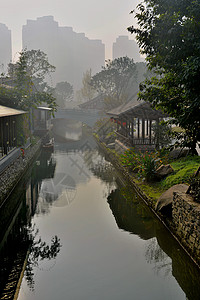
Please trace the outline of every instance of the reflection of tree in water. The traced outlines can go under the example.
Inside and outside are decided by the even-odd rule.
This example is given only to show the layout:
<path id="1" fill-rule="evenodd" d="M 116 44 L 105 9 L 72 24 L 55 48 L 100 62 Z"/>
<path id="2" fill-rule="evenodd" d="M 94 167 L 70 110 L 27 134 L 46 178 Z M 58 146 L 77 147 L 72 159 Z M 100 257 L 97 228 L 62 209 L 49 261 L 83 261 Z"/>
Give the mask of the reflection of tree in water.
<path id="1" fill-rule="evenodd" d="M 29 237 L 30 245 L 29 250 L 29 254 L 25 270 L 25 278 L 30 289 L 34 291 L 34 268 L 38 267 L 39 269 L 41 262 L 46 260 L 50 261 L 51 260 L 55 260 L 55 259 L 60 251 L 61 246 L 60 241 L 60 240 L 57 236 L 53 237 L 52 236 L 51 242 L 52 243 L 48 244 L 37 237 L 39 232 L 39 231 L 32 227 L 33 228 L 29 228 L 27 232 Z"/>
<path id="2" fill-rule="evenodd" d="M 117 189 L 113 190 L 108 197 L 108 202 L 114 216 L 117 224 L 119 228 L 130 232 L 134 234 L 139 236 L 142 240 L 149 240 L 155 236 L 155 224 L 150 213 L 148 211 L 144 204 L 137 199 L 135 194 L 130 192 L 127 188 L 120 189 L 122 190 Z"/>
<path id="3" fill-rule="evenodd" d="M 200 270 L 192 262 L 190 258 L 168 231 L 153 215 L 146 205 L 134 194 L 133 190 L 126 188 L 120 190 L 116 189 L 108 196 L 108 202 L 115 218 L 118 227 L 122 229 L 130 232 L 139 236 L 141 239 L 146 240 L 145 245 L 145 256 L 148 263 L 152 264 L 156 273 L 160 276 L 167 276 L 171 275 L 174 276 L 179 285 L 186 295 L 187 299 L 192 300 L 200 300 Z"/>
<path id="4" fill-rule="evenodd" d="M 147 241 L 145 246 L 146 248 L 145 255 L 147 262 L 151 264 L 153 263 L 154 265 L 154 269 L 158 274 L 161 270 L 164 271 L 166 277 L 171 272 L 172 266 L 171 260 L 169 258 L 167 254 L 163 251 L 158 242 L 156 237 L 154 237 L 157 233 L 157 228 L 160 226 L 158 221 L 153 217 L 151 212 L 150 212 L 148 207 L 143 203 L 141 203 L 141 199 L 135 193 L 134 197 L 132 192 L 131 194 L 130 189 L 124 188 L 120 190 L 122 194 L 130 204 L 132 207 L 134 204 L 134 210 L 136 210 L 137 214 L 137 216 L 143 220 L 143 227 L 144 225 L 146 232 L 153 224 L 154 232 L 152 238 Z"/>
<path id="5" fill-rule="evenodd" d="M 161 248 L 158 243 L 156 238 L 152 238 L 151 240 L 147 241 L 147 243 L 145 246 L 146 248 L 145 255 L 147 262 L 151 264 L 154 263 L 154 270 L 155 270 L 157 274 L 162 270 L 162 273 L 164 270 L 164 275 L 166 276 L 170 275 L 170 274 L 172 270 L 172 263 L 168 256 Z"/>
<path id="6" fill-rule="evenodd" d="M 113 187 L 114 189 L 114 184 L 116 176 L 116 171 L 115 173 L 114 168 L 111 163 L 105 160 L 104 156 L 100 156 L 97 150 L 94 151 L 86 151 L 83 153 L 84 161 L 87 166 L 94 176 L 101 179 L 104 183 L 106 183 L 108 191 L 106 192 L 105 193 L 106 197 L 111 191 Z"/>
<path id="7" fill-rule="evenodd" d="M 52 238 L 49 244 L 41 240 L 41 238 L 38 238 L 38 231 L 34 227 L 28 226 L 26 224 L 25 212 L 21 211 L 19 215 L 17 216 L 16 221 L 11 230 L 5 242 L 4 241 L 0 244 L 1 248 L 0 255 L 0 299 L 13 299 L 16 292 L 17 285 L 22 275 L 23 270 L 23 266 L 25 265 L 24 276 L 30 289 L 33 290 L 34 288 L 34 268 L 40 268 L 42 262 L 46 262 L 51 260 L 54 262 L 61 248 L 60 239 L 56 236 Z M 51 265 L 52 268 L 52 262 Z"/>

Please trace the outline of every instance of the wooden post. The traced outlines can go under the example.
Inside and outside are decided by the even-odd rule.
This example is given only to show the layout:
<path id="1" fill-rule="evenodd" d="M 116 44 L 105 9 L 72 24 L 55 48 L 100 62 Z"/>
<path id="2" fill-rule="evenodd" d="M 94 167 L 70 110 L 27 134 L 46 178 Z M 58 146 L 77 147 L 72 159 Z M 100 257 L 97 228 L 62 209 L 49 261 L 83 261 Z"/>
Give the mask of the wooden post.
<path id="1" fill-rule="evenodd" d="M 140 119 L 138 117 L 137 122 L 138 122 L 137 126 L 138 136 L 138 140 L 140 137 Z"/>
<path id="2" fill-rule="evenodd" d="M 157 135 L 156 140 L 155 148 L 158 150 L 159 148 L 159 135 Z M 156 121 L 156 127 L 160 126 L 159 125 L 159 117 Z"/>
<path id="3" fill-rule="evenodd" d="M 142 119 L 142 136 L 143 142 L 144 144 L 145 134 L 145 121 L 146 120 Z"/>
<path id="4" fill-rule="evenodd" d="M 149 143 L 151 146 L 152 140 L 152 122 L 150 119 L 149 124 Z"/>
<path id="5" fill-rule="evenodd" d="M 148 137 L 149 133 L 149 120 L 146 120 L 146 134 Z"/>

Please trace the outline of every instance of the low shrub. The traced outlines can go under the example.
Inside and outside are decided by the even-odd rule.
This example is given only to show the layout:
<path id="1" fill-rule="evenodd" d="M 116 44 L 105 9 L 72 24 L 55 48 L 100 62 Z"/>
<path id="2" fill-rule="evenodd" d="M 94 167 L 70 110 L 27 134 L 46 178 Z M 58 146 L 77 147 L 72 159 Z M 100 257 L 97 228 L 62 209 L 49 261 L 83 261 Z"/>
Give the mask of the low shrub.
<path id="1" fill-rule="evenodd" d="M 134 172 L 137 173 L 138 178 L 141 178 L 147 181 L 154 181 L 156 177 L 156 171 L 158 167 L 162 164 L 163 164 L 163 160 L 165 160 L 165 156 L 159 152 L 158 151 L 154 152 L 147 152 L 147 151 L 143 153 L 141 152 L 135 152 L 134 149 L 131 149 L 127 151 L 122 155 L 121 156 L 121 162 L 122 162 L 124 166 L 128 167 L 129 170 Z M 160 157 L 163 156 L 163 158 Z"/>

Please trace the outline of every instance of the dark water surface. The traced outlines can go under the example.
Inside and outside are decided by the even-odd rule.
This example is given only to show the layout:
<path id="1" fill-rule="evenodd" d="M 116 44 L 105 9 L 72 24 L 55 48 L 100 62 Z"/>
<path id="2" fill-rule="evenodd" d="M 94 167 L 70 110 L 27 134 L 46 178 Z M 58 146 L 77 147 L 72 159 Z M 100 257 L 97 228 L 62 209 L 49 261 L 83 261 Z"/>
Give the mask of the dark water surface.
<path id="1" fill-rule="evenodd" d="M 98 149 L 92 137 L 84 133 L 79 141 L 56 142 L 54 153 L 42 153 L 33 166 L 32 173 L 28 174 L 13 199 L 20 198 L 13 222 L 8 229 L 1 244 L 1 296 L 11 293 L 13 282 L 18 283 L 18 300 L 91 300 L 168 299 L 200 299 L 200 274 L 198 270 L 176 242 L 142 202 L 137 197 L 117 174 L 117 172 Z M 18 274 L 15 279 L 11 276 L 13 268 L 19 265 L 19 270 L 13 273 Z M 21 274 L 23 263 L 25 268 Z"/>

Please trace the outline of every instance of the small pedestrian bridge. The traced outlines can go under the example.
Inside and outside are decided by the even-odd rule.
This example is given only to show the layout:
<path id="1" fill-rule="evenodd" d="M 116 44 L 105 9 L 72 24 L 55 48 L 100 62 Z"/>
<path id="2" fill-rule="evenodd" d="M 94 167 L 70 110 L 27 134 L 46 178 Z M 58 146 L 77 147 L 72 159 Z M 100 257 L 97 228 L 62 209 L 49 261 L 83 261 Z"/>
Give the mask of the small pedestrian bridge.
<path id="1" fill-rule="evenodd" d="M 97 120 L 103 117 L 105 117 L 105 115 L 104 113 L 97 110 L 92 109 L 88 110 L 90 109 L 85 110 L 76 108 L 71 108 L 73 109 L 58 109 L 56 113 L 55 114 L 55 119 L 63 119 L 74 120 L 79 121 L 91 127 L 93 127 Z"/>

